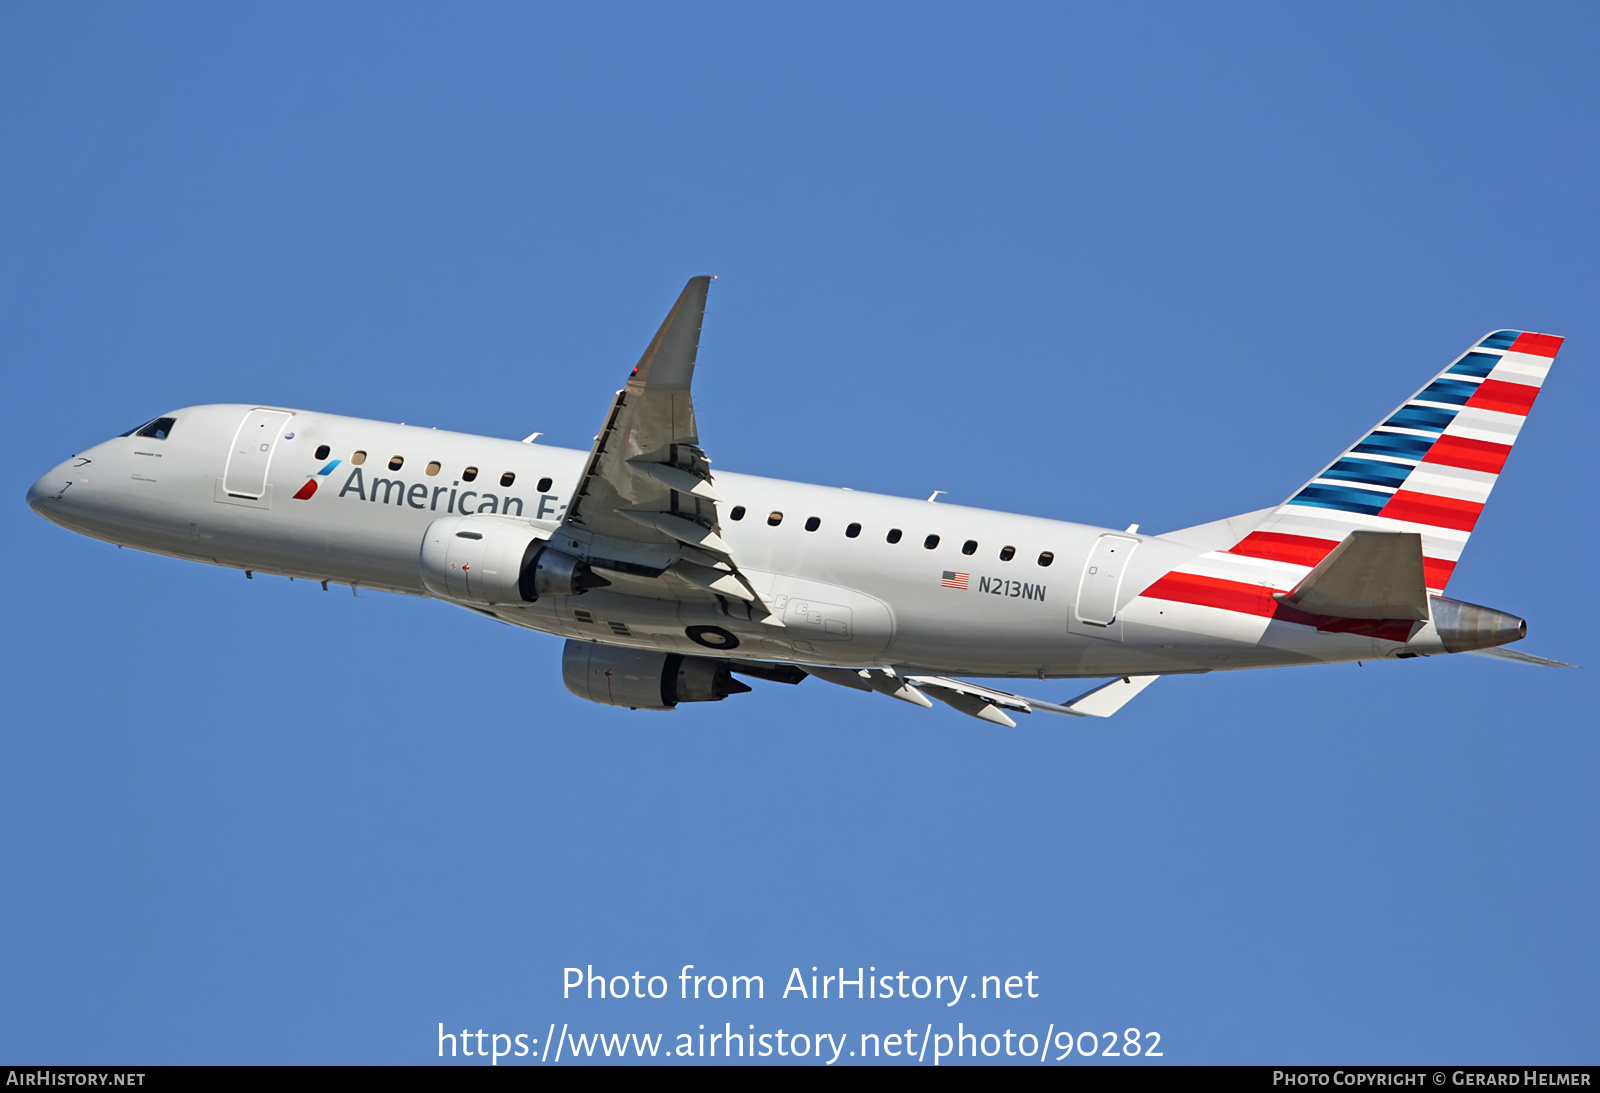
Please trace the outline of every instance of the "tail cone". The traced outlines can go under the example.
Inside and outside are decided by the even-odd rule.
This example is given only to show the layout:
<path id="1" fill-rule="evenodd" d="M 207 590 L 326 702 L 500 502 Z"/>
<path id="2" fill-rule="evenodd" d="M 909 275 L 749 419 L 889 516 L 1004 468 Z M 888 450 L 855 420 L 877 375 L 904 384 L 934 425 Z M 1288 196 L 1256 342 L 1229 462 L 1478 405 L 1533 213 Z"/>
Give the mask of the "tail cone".
<path id="1" fill-rule="evenodd" d="M 1520 640 L 1526 636 L 1527 626 L 1525 620 L 1501 611 L 1443 597 L 1431 597 L 1432 617 L 1440 641 L 1447 652 L 1454 653 L 1499 646 Z"/>

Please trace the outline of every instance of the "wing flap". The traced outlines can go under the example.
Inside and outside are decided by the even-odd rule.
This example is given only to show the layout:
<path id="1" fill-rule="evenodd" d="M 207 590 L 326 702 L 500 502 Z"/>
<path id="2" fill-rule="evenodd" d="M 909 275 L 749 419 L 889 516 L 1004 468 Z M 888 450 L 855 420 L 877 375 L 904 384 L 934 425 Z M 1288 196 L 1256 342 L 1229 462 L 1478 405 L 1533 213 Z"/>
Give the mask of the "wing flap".
<path id="1" fill-rule="evenodd" d="M 627 466 L 651 477 L 669 488 L 714 502 L 723 500 L 707 479 L 699 477 L 681 468 L 668 464 L 638 460 L 629 460 Z"/>
<path id="2" fill-rule="evenodd" d="M 640 526 L 654 530 L 676 541 L 691 544 L 703 550 L 727 558 L 729 548 L 716 532 L 693 520 L 672 513 L 623 509 L 616 511 L 616 515 L 624 518 Z"/>
<path id="3" fill-rule="evenodd" d="M 752 603 L 758 598 L 739 576 L 727 570 L 698 564 L 688 561 L 680 561 L 671 568 L 670 572 L 695 586 L 717 594 L 730 596 Z"/>

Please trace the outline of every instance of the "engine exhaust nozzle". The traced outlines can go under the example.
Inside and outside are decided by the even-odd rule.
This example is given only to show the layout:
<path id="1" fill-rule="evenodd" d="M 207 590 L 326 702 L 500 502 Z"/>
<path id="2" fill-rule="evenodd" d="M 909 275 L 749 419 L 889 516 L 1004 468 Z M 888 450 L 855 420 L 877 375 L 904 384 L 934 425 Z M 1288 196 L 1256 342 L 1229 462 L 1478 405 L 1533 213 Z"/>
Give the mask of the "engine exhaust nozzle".
<path id="1" fill-rule="evenodd" d="M 609 586 L 611 582 L 592 571 L 586 562 L 544 545 L 525 563 L 519 586 L 523 600 L 532 602 L 541 597 L 578 595 L 591 589 Z"/>

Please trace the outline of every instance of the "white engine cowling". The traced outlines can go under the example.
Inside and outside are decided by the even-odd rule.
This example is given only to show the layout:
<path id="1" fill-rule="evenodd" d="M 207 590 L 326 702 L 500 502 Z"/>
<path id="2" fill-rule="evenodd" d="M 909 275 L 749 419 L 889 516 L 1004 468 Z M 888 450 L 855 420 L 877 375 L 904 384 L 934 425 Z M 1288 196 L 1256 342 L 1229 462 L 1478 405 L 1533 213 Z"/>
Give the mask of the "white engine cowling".
<path id="1" fill-rule="evenodd" d="M 616 647 L 568 639 L 564 649 L 562 663 L 563 681 L 570 692 L 587 701 L 636 709 L 668 710 L 683 702 L 718 701 L 731 694 L 746 692 L 752 688 L 732 678 L 726 663 L 709 658 Z"/>
<path id="2" fill-rule="evenodd" d="M 610 583 L 591 572 L 583 561 L 550 548 L 533 527 L 492 517 L 442 517 L 428 526 L 422 545 L 420 561 L 423 583 L 433 595 L 456 601 L 487 604 L 516 604 L 532 602 L 542 596 L 574 595 Z"/>

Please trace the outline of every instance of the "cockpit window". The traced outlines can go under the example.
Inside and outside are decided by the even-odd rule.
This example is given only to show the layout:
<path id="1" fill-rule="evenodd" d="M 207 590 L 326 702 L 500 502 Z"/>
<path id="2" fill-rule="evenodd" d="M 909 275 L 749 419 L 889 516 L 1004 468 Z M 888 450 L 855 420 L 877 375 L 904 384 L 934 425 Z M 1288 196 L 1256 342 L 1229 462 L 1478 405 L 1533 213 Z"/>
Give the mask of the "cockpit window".
<path id="1" fill-rule="evenodd" d="M 141 437 L 167 440 L 176 421 L 171 417 L 161 417 L 149 423 L 137 430 L 136 435 Z"/>
<path id="2" fill-rule="evenodd" d="M 130 437 L 136 434 L 140 436 L 152 436 L 164 439 L 174 422 L 173 418 L 167 417 L 146 421 L 118 435 L 122 437 Z M 153 433 L 148 431 L 159 426 L 164 430 L 158 433 Z"/>

